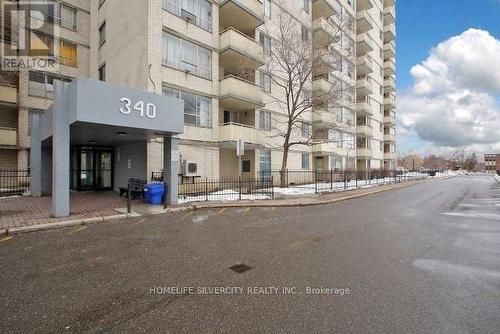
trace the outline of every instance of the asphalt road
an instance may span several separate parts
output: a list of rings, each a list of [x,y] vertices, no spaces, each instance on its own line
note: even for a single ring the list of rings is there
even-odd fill
[[[232,209],[178,213],[139,219],[20,235],[0,242],[0,333],[59,332],[141,332],[312,333],[500,333],[500,188],[489,176],[465,176],[445,180],[429,181],[410,187],[328,205],[302,208]],[[239,274],[227,268],[237,263],[247,264],[252,270]],[[207,288],[224,287],[218,294]],[[318,287],[337,288],[329,290],[309,290]]]

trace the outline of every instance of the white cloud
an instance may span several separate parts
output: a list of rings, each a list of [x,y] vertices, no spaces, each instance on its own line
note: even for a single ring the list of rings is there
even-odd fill
[[[441,151],[464,145],[469,146],[481,153],[486,151],[500,148],[500,108],[498,101],[500,94],[500,42],[484,30],[470,29],[460,35],[450,38],[431,50],[430,57],[410,70],[415,83],[399,96],[398,108],[399,114],[399,131],[403,136],[403,141],[423,141],[426,145],[423,149],[430,151]]]

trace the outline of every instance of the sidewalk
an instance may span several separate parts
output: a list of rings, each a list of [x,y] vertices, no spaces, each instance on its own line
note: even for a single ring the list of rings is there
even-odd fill
[[[148,205],[141,202],[135,202],[132,206],[132,214],[127,214],[126,203],[121,197],[110,195],[105,199],[102,194],[96,194],[94,199],[88,195],[74,194],[78,208],[78,213],[66,218],[48,218],[50,210],[50,205],[47,198],[35,198],[21,197],[0,201],[0,211],[5,212],[5,207],[19,207],[25,206],[23,216],[13,220],[8,217],[0,217],[0,235],[37,231],[62,227],[91,224],[106,221],[161,214],[172,212],[186,211],[213,208],[263,207],[283,207],[306,206],[329,204],[345,200],[352,199],[411,186],[427,180],[418,180],[409,182],[375,186],[367,188],[349,190],[335,193],[313,194],[294,196],[289,196],[272,200],[213,201],[209,202],[197,202],[176,205],[165,209],[161,206]],[[35,207],[30,209],[30,202]],[[440,178],[445,179],[450,177]]]

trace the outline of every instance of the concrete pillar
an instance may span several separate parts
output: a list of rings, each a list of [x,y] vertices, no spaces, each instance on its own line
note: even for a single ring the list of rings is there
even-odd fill
[[[63,83],[59,81],[54,81],[54,94],[56,98],[53,105],[53,111],[52,126],[53,130],[52,165],[52,215],[55,217],[64,217],[69,216],[70,212],[69,190],[70,186],[69,182],[70,178],[70,130],[67,117],[68,115],[64,108],[64,100]]]
[[[180,167],[179,140],[180,139],[169,136],[165,136],[164,139],[164,155],[163,153],[164,161],[164,169],[163,167],[164,175],[164,182],[166,182],[168,186],[168,190],[166,200],[167,205],[177,204],[178,200],[178,176]]]
[[[41,136],[40,119],[40,115],[32,112],[31,116],[32,124],[31,139],[30,162],[30,176],[31,180],[30,184],[31,188],[31,196],[37,197],[41,197],[41,176],[42,178],[41,169],[42,159]]]

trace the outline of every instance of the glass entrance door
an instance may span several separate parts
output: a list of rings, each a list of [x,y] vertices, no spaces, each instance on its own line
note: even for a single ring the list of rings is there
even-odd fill
[[[109,190],[113,189],[113,148],[78,146],[72,149],[73,154],[72,165],[73,163],[72,172],[72,188],[79,191],[84,190]]]
[[[97,189],[112,189],[112,153],[110,152],[96,151],[96,164],[97,168],[96,173],[96,185]]]

